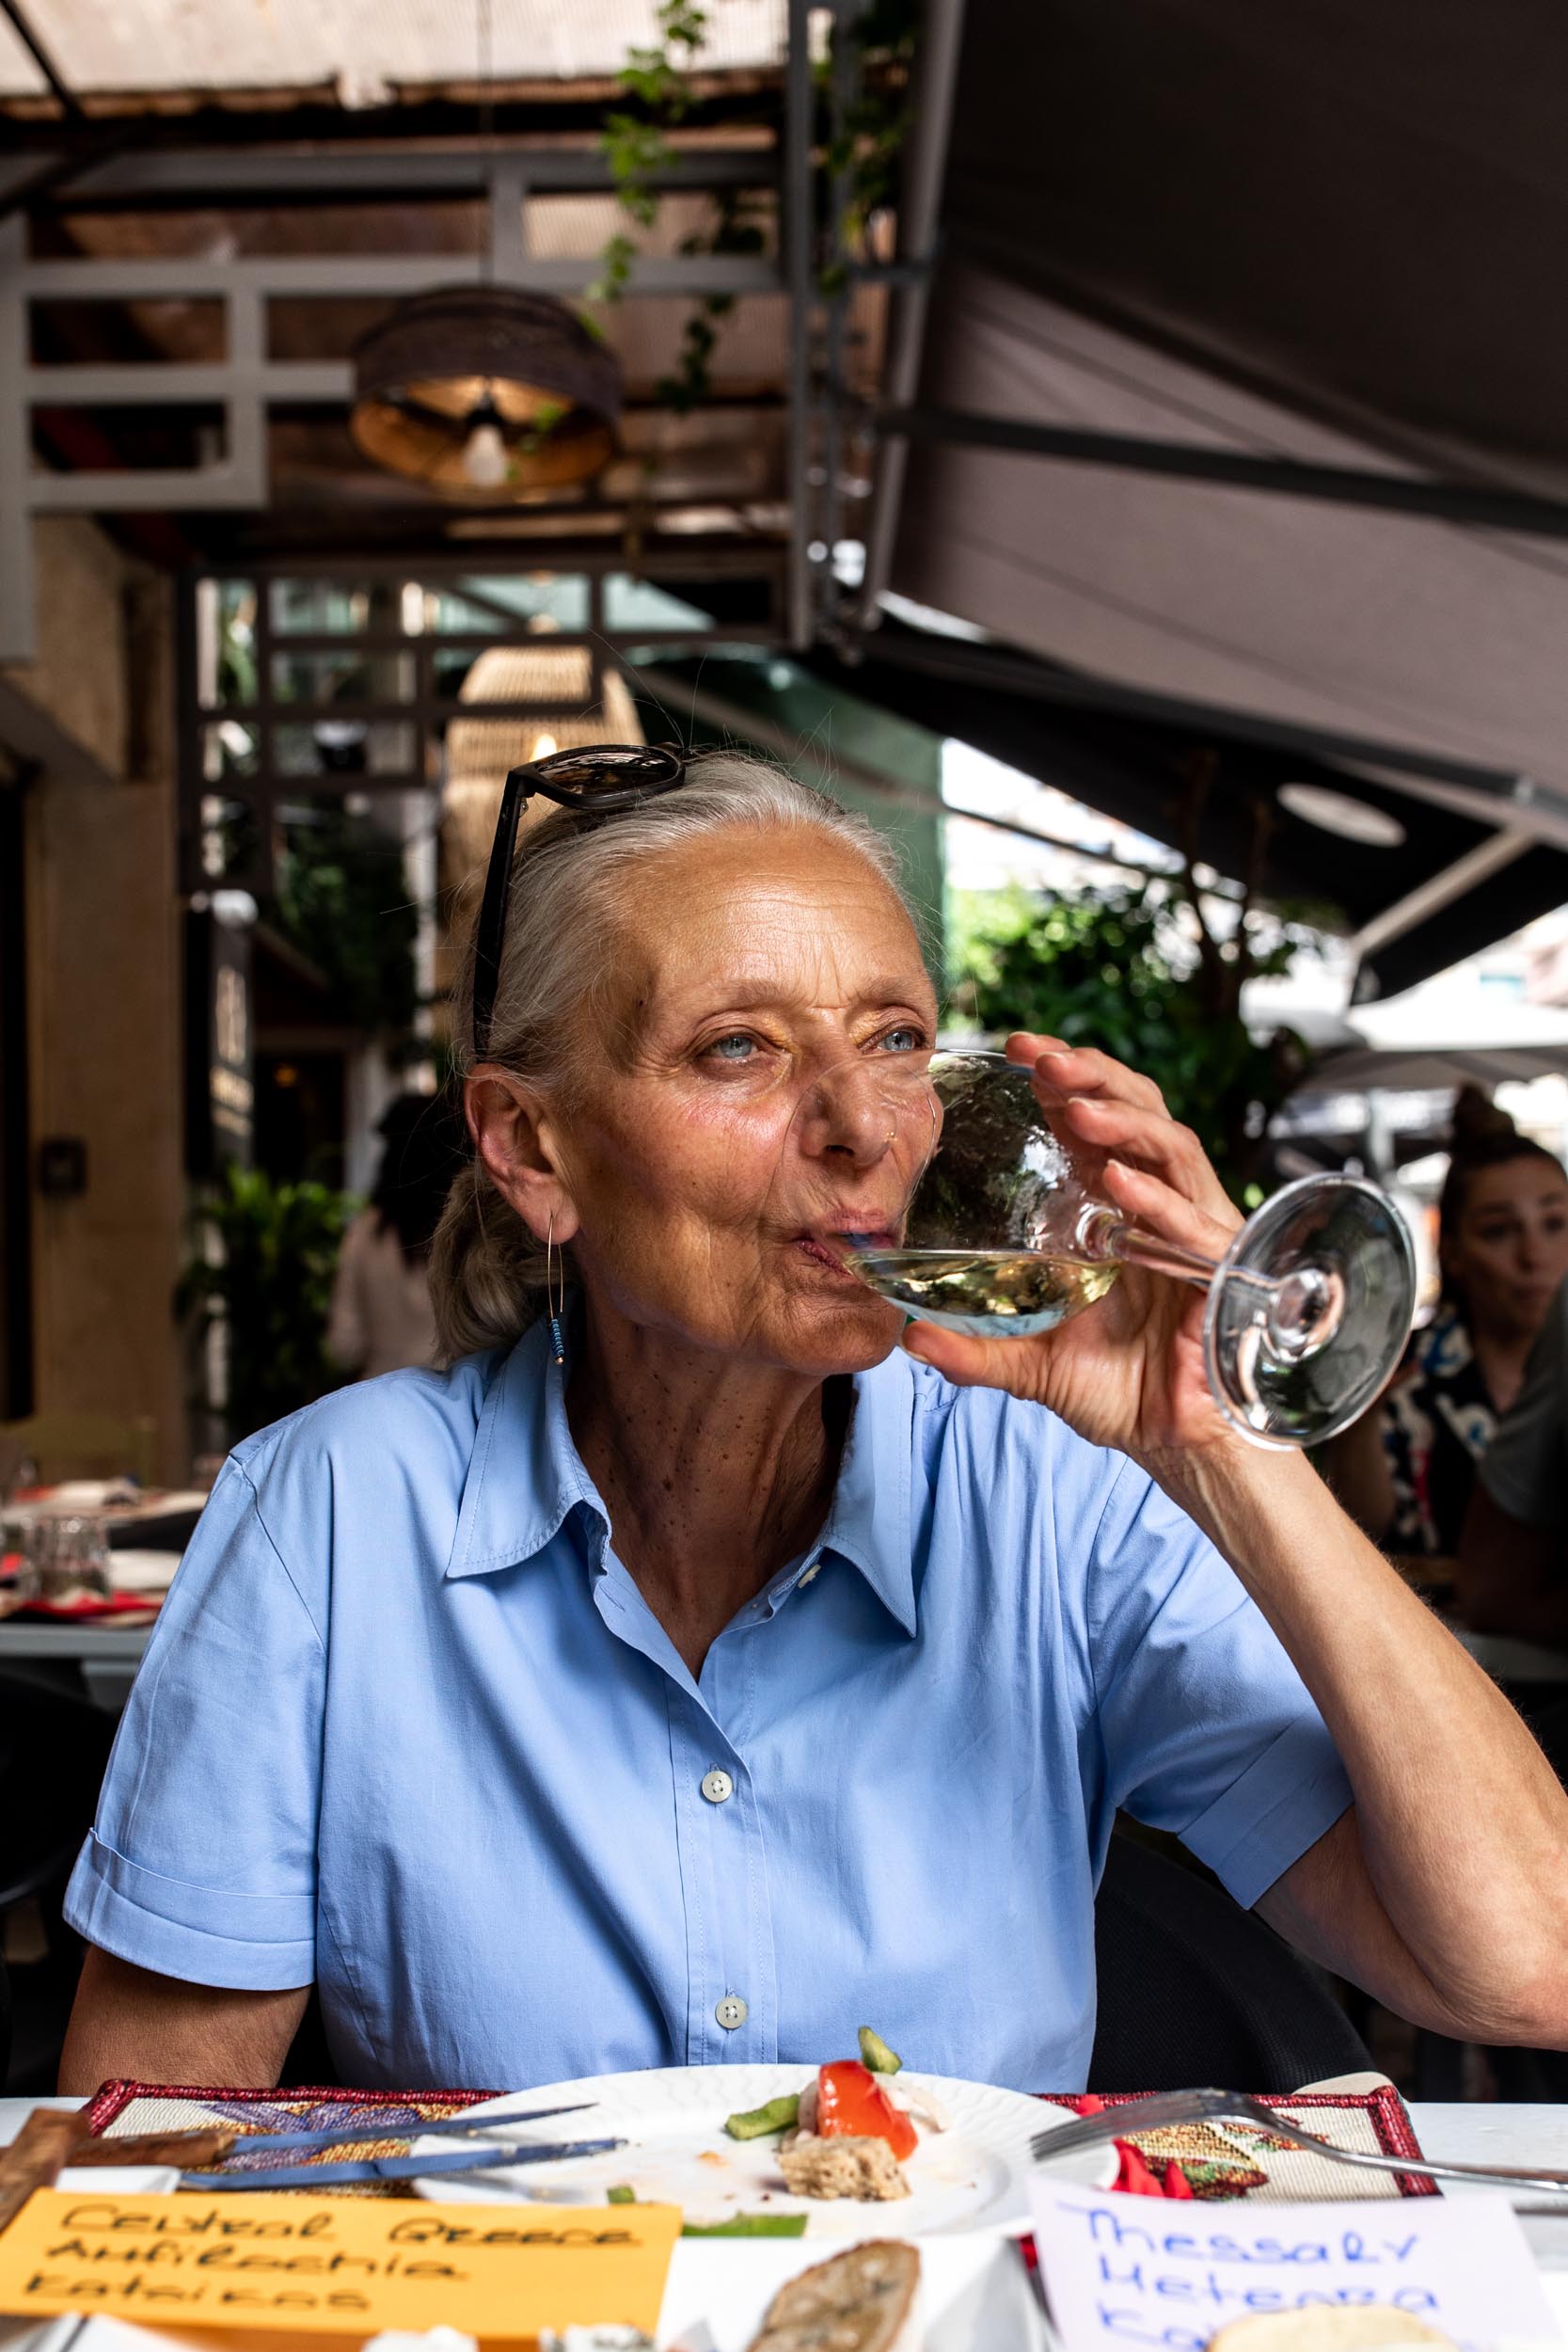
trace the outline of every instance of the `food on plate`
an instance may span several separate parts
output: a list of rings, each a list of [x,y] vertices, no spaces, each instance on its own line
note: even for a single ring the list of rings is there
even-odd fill
[[[725,2120],[724,2129],[729,2136],[738,2140],[747,2140],[784,2130],[798,2122],[800,2102],[798,2094],[789,2094],[772,2100],[754,2109],[734,2113]]]
[[[872,2241],[841,2253],[789,2280],[778,2291],[748,2352],[808,2352],[808,2347],[832,2346],[832,2352],[891,2352],[911,2317],[919,2281],[920,2259],[914,2247],[895,2241]]]
[[[1456,2352],[1450,2337],[1392,2305],[1369,2304],[1350,2307],[1323,2307],[1254,2315],[1225,2326],[1212,2336],[1208,2352],[1371,2352],[1371,2347],[1416,2343]]]
[[[872,2137],[886,2141],[895,2158],[902,2160],[912,2154],[918,2139],[914,2124],[865,2065],[856,2059],[827,2063],[819,2069],[815,2130],[817,2137]]]
[[[807,2217],[800,2213],[752,2214],[741,2213],[721,2222],[709,2223],[683,2222],[682,2238],[794,2238],[805,2235]]]
[[[858,2030],[858,2041],[862,2062],[873,2073],[891,2076],[898,2073],[902,2066],[901,2058],[872,2027],[863,2025]]]
[[[816,2199],[847,2198],[862,2201],[890,2201],[910,2196],[910,2185],[885,2137],[823,2137],[797,2132],[791,2144],[781,2145],[779,2163],[786,2185],[793,2195]]]
[[[795,2194],[811,2197],[895,2198],[911,2194],[900,2166],[918,2147],[916,2118],[933,2132],[946,2129],[947,2118],[931,2095],[901,2082],[895,2094],[888,2087],[902,2069],[902,2059],[871,2026],[859,2028],[861,2058],[827,2061],[799,2093],[781,2095],[757,2107],[730,2114],[723,2129],[741,2142],[781,2133],[779,2154],[786,2184]]]

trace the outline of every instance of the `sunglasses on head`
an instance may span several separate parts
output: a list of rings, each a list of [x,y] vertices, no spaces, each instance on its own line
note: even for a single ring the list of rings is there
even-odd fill
[[[539,795],[563,808],[596,818],[611,817],[678,787],[687,779],[688,756],[674,748],[609,744],[564,751],[512,769],[505,779],[495,837],[488,865],[476,937],[472,1014],[473,1049],[476,1059],[487,1053],[500,973],[518,822],[523,803]]]

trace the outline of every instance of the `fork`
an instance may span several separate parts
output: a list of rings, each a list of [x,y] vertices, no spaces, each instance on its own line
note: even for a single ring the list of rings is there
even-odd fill
[[[1433,2161],[1346,2149],[1295,2123],[1246,2094],[1209,2087],[1142,2098],[1034,2136],[1030,2153],[1037,2164],[1112,2138],[1132,2137],[1159,2128],[1210,2120],[1247,2122],[1291,2143],[1346,2165],[1383,2172],[1564,2195],[1568,2190],[1568,2172]]]

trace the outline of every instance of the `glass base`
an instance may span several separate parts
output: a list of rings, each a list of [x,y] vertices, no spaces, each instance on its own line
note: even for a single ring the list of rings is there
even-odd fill
[[[1409,1233],[1398,1211],[1383,1193],[1360,1180],[1328,1174],[1295,1181],[1269,1199],[1237,1233],[1209,1289],[1203,1335],[1210,1387],[1229,1419],[1259,1444],[1277,1447],[1313,1445],[1340,1433],[1369,1408],[1399,1361],[1409,1333],[1416,1297],[1416,1264]]]

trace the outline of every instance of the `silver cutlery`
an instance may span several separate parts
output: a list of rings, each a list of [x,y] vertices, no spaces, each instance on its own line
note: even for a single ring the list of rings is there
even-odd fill
[[[312,2191],[365,2182],[415,2179],[444,2174],[459,2176],[495,2168],[513,2168],[597,2154],[625,2147],[625,2138],[609,2137],[573,2142],[441,2150],[423,2154],[371,2158],[317,2167],[302,2163],[222,2173],[184,2172],[178,2183],[182,2189],[245,2192],[284,2188]]]
[[[384,2124],[373,2122],[336,2124],[318,2131],[303,2129],[261,2134],[243,2134],[234,2141],[232,2153],[323,2148],[377,2139],[409,2139],[430,2136],[495,2137],[503,2131],[566,2114],[584,2111],[597,2103],[585,2102],[508,2115],[464,2116],[402,2124]]]
[[[1296,2123],[1246,2094],[1211,2088],[1191,2090],[1138,2099],[1037,2135],[1031,2141],[1031,2155],[1039,2163],[1117,2137],[1133,2137],[1161,2128],[1208,2120],[1249,2123],[1292,2144],[1349,2166],[1388,2173],[1538,2191],[1560,2197],[1568,2192],[1568,2172],[1433,2161],[1346,2149]]]

